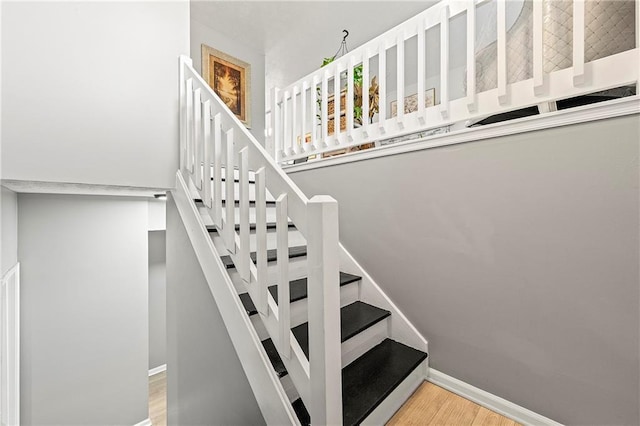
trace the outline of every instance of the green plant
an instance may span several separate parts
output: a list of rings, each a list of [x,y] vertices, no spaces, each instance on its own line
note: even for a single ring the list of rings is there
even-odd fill
[[[363,64],[354,67],[353,77],[354,85],[354,121],[360,124],[362,123],[362,97],[357,95],[361,92],[363,77]],[[320,111],[322,102],[321,93],[321,89],[318,85],[316,88],[318,110]],[[323,58],[321,68],[333,62],[337,58],[333,57],[326,58]],[[320,112],[317,115],[318,119],[321,120]]]

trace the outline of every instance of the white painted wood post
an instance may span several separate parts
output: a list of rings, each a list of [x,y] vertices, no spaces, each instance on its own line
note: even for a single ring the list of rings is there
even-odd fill
[[[180,114],[180,168],[183,173],[186,173],[187,149],[187,103],[186,99],[187,95],[187,87],[185,73],[185,67],[192,65],[192,59],[184,55],[179,56],[179,92]]]
[[[497,0],[497,78],[498,100],[499,104],[503,105],[508,102],[507,87],[507,68],[506,45],[506,0]]]
[[[418,23],[417,30],[417,84],[418,114],[418,120],[423,126],[426,122],[425,113],[425,68],[426,64],[425,59],[426,55],[425,48],[425,25],[424,18],[421,18]]]
[[[315,150],[319,148],[317,140],[318,137],[317,132],[318,126],[320,123],[318,116],[320,112],[317,107],[318,96],[317,91],[319,80],[317,76],[312,77],[312,84],[310,93],[311,95],[311,139],[312,149]]]
[[[333,134],[335,144],[338,145],[340,144],[340,140],[339,136],[341,132],[341,110],[343,106],[341,104],[341,95],[340,68],[338,67],[338,63],[335,63],[334,82],[334,136]]]
[[[240,150],[238,157],[239,179],[239,223],[240,229],[239,260],[238,271],[241,279],[247,283],[250,283],[250,223],[249,188],[249,147],[245,147]]]
[[[379,132],[383,135],[386,131],[386,57],[386,47],[384,41],[381,41],[379,47],[378,56],[378,63],[379,67],[378,74],[379,100],[378,104],[379,108],[378,113],[378,124]]]
[[[258,296],[256,305],[259,312],[263,315],[268,315],[268,281],[267,248],[266,193],[266,172],[263,166],[255,172],[256,226],[255,232],[256,238],[256,276]]]
[[[363,95],[362,104],[362,134],[363,138],[368,137],[369,119],[370,106],[369,103],[370,77],[370,68],[368,51],[365,49],[362,56],[362,64],[363,68],[362,77],[362,97]]]
[[[212,208],[212,186],[213,184],[212,179],[211,168],[213,162],[211,132],[212,121],[211,100],[206,100],[203,105],[203,116],[202,125],[204,150],[203,169],[203,177],[202,179],[204,187],[203,201],[206,207]]]
[[[476,102],[476,70],[475,47],[476,17],[476,8],[475,1],[468,1],[467,6],[467,86],[467,108],[469,112],[473,112],[477,109]]]
[[[195,157],[195,171],[193,179],[195,179],[195,185],[197,189],[202,189],[202,164],[203,154],[202,131],[202,114],[201,89],[199,88],[194,91],[194,121]]]
[[[534,95],[541,96],[544,91],[544,68],[543,35],[543,1],[534,1],[533,4],[533,75]]]
[[[223,234],[226,246],[228,251],[233,254],[236,254],[235,237],[235,215],[234,182],[234,129],[232,128],[226,132],[226,153],[225,176],[225,220]]]
[[[221,113],[217,113],[214,118],[213,125],[214,129],[213,146],[213,218],[212,218],[215,225],[222,231],[222,149],[222,138],[221,117]]]
[[[328,136],[328,82],[329,76],[326,71],[322,74],[321,97],[321,123],[322,128],[321,133],[322,144],[322,148],[329,146],[327,142]]]
[[[397,35],[396,47],[397,57],[396,63],[397,83],[397,101],[396,105],[397,107],[396,124],[399,130],[404,128],[404,114],[405,116],[404,107],[405,90],[404,71],[405,53],[404,44],[404,34],[403,30],[400,30]]]
[[[271,121],[270,126],[270,135],[267,139],[267,151],[275,161],[279,161],[279,152],[281,148],[281,130],[279,98],[280,92],[279,87],[273,87],[271,90],[271,110],[270,117]]]
[[[307,152],[306,137],[308,127],[307,108],[308,110],[307,95],[307,91],[309,87],[307,81],[302,82],[302,87],[300,99],[301,99],[301,143],[300,152]]]
[[[347,91],[345,100],[346,106],[345,105],[346,123],[346,131],[348,142],[352,142],[353,138],[352,134],[354,125],[354,79],[355,57],[351,56],[349,59],[347,71]]]
[[[185,166],[187,173],[191,173],[193,161],[192,157],[193,151],[193,79],[189,78],[186,82],[186,114],[185,112],[186,120],[186,159]],[[187,178],[185,175],[185,181]]]
[[[279,350],[281,356],[287,359],[291,358],[291,338],[290,303],[289,266],[288,225],[288,210],[287,193],[280,195],[276,201],[276,219],[277,259],[278,279],[277,283],[278,297]]]
[[[297,95],[299,90],[297,85],[292,88],[292,95],[291,99],[292,103],[292,112],[291,135],[291,147],[290,154],[293,155],[297,154],[299,152],[298,143],[298,110]]]
[[[291,153],[291,142],[290,144],[291,136],[291,129],[288,104],[290,95],[288,91],[285,91],[282,98],[282,113],[283,117],[282,136],[282,148],[281,153],[282,157],[288,157]]]
[[[311,392],[313,404],[309,409],[312,424],[326,424],[333,425],[342,424],[341,348],[340,337],[340,309],[338,227],[338,203],[330,196],[314,196],[308,203],[307,209],[308,225],[308,244],[307,248],[308,278],[309,351]]]
[[[585,0],[573,0],[573,86],[582,86],[585,82]],[[640,7],[637,1],[636,3],[636,7]]]
[[[440,71],[440,90],[441,94],[440,99],[440,111],[443,119],[447,119],[449,116],[449,38],[449,5],[444,5],[441,11],[440,31],[441,53],[440,64],[441,68]]]

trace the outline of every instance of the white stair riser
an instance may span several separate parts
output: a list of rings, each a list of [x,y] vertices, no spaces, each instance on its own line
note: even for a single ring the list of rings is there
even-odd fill
[[[308,299],[299,300],[291,304],[291,308],[290,315],[292,328],[308,321]],[[340,292],[341,301],[340,302],[342,307],[357,301],[358,293],[358,282],[354,282],[341,287]],[[257,331],[260,327],[261,331],[258,334],[262,340],[263,340],[269,337],[258,314],[251,317],[252,322]],[[263,335],[259,334],[262,332],[266,333]]]
[[[380,343],[385,339],[389,337],[389,321],[392,320],[388,317],[349,339],[342,344],[342,366],[344,367],[352,362]]]
[[[233,200],[239,200],[240,198],[239,187],[240,189],[240,182],[234,182],[234,196]],[[249,185],[249,201],[255,201],[255,184],[251,183]],[[221,194],[222,192],[222,200],[227,200],[226,193],[226,185],[223,181],[222,189]],[[267,190],[266,195],[266,201],[274,201],[275,199]],[[199,192],[195,192],[192,194],[194,198],[200,198]],[[212,193],[215,198],[215,194],[213,191],[213,183],[209,183],[212,185]]]
[[[306,246],[306,240],[299,231],[294,228],[289,228],[288,233],[289,247],[300,246]],[[277,245],[277,234],[274,229],[269,229],[267,233],[267,249],[275,249]],[[217,232],[211,232],[210,235],[212,236],[214,244],[219,253],[224,253],[225,247],[222,239]],[[256,252],[256,236],[255,231],[251,231],[250,238],[250,252]]]

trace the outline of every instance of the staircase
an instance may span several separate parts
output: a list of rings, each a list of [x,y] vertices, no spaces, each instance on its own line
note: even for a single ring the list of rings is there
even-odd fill
[[[192,67],[190,58],[180,57],[181,130],[181,161],[174,198],[208,283],[267,424],[384,424],[428,375],[427,342],[338,241],[338,205],[331,197],[319,196],[307,199],[246,129],[211,90]]]

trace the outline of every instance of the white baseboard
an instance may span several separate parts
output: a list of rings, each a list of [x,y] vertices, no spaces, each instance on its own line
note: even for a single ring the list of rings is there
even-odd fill
[[[500,414],[524,425],[547,425],[560,426],[561,424],[525,408],[478,388],[447,375],[437,370],[430,368],[428,373],[427,380],[432,383],[439,386],[478,404],[490,410]]]
[[[134,425],[135,426],[152,426],[152,422],[151,422],[150,418],[148,418]]]
[[[151,376],[166,371],[168,365],[164,364],[149,370],[148,375]]]

